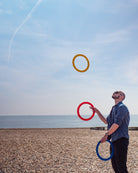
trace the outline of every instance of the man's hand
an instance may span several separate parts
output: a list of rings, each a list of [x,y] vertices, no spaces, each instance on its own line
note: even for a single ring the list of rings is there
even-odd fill
[[[94,112],[95,110],[95,113],[98,113],[99,111],[97,108],[90,106],[90,110],[91,108]]]
[[[101,113],[97,108],[93,107],[90,106],[90,110],[91,108],[94,112],[95,110],[95,112],[104,123],[107,124],[107,121],[105,117],[104,119],[104,117]]]
[[[108,136],[106,135],[104,135],[101,140],[101,143],[103,143],[107,140]]]

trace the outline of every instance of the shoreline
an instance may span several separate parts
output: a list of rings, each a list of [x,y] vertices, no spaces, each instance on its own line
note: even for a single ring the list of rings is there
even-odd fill
[[[98,130],[107,130],[107,127],[62,127],[64,128],[60,127],[62,128],[0,128],[0,130],[7,130],[5,129],[10,130],[24,130],[39,129],[46,129],[44,130],[49,129],[83,129]],[[135,130],[134,131],[136,130],[137,132],[138,128],[138,127],[129,127],[128,130],[130,131],[133,130],[131,131]]]

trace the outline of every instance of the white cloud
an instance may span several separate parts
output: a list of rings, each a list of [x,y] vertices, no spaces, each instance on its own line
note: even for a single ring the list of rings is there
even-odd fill
[[[137,4],[138,4],[138,0],[133,0],[132,2],[136,3]]]
[[[94,13],[92,12],[105,13],[116,14],[121,13],[128,10],[129,9],[133,8],[136,4],[138,0],[127,0],[123,2],[121,1],[117,1],[101,0],[91,1],[87,0],[83,1],[78,0],[78,3],[83,7],[87,9],[87,11],[91,12]]]
[[[0,14],[6,14],[11,15],[12,13],[12,11],[10,10],[6,10],[0,9]]]
[[[23,10],[27,7],[26,2],[27,1],[22,0],[18,0],[16,3],[17,7],[21,9],[22,10]]]
[[[126,62],[124,72],[125,70],[125,75],[127,79],[130,84],[134,84],[138,85],[138,57],[134,57],[136,58],[130,58],[132,59]]]
[[[20,29],[19,34],[22,35],[29,37],[29,36],[31,37],[35,37],[33,38],[37,37],[38,40],[39,38],[39,36],[42,41],[44,37],[45,40],[45,38],[49,38],[49,37],[46,31],[46,28],[48,24],[45,20],[45,24],[43,20],[38,20],[34,19],[30,18],[32,19],[26,24],[28,25],[25,25]]]
[[[94,43],[99,44],[99,43],[102,44],[106,44],[118,42],[128,40],[128,36],[129,32],[128,30],[120,30],[106,34],[99,34],[97,35]]]
[[[38,0],[31,10],[30,11],[25,18],[21,23],[16,29],[13,34],[9,44],[8,57],[8,63],[10,61],[11,51],[12,43],[17,33],[27,21],[28,21],[32,14],[36,9],[42,1],[43,0]]]

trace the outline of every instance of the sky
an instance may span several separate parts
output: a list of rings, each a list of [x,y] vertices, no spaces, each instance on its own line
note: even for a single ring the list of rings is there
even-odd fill
[[[0,115],[75,115],[78,105],[82,102],[86,101],[90,102],[104,114],[108,115],[114,102],[111,96],[114,91],[121,90],[125,92],[126,96],[124,102],[127,106],[131,114],[138,114],[138,47],[138,0],[122,0],[118,1],[114,0],[40,0],[1,0],[0,3]],[[89,69],[83,73],[77,72],[72,65],[72,59],[77,54],[84,54],[89,59],[90,65]],[[76,68],[84,69],[87,65],[86,60],[82,57],[78,57],[75,62]]]

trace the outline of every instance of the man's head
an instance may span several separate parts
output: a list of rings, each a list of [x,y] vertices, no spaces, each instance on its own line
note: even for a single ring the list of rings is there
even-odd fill
[[[113,93],[112,97],[114,100],[123,101],[125,99],[125,95],[124,92],[120,91],[117,91]]]

